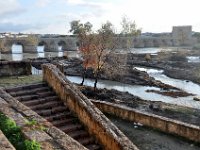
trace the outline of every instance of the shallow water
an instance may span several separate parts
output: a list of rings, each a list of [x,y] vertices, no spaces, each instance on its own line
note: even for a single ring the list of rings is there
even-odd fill
[[[152,69],[140,67],[134,67],[137,69],[141,71],[143,71],[147,72],[150,76],[155,78],[155,79],[160,81],[166,84],[168,84],[183,90],[189,93],[190,93],[200,96],[200,85],[197,84],[187,80],[188,81],[184,80],[171,78],[163,74],[164,71],[162,70],[156,69]]]
[[[186,106],[194,108],[200,108],[200,102],[195,101],[193,100],[193,96],[184,97],[180,98],[174,98],[166,96],[161,95],[156,93],[148,92],[145,91],[148,90],[160,90],[160,89],[156,87],[152,87],[139,85],[134,85],[124,84],[119,82],[106,80],[99,80],[97,86],[98,88],[102,88],[113,89],[123,92],[128,92],[145,100],[156,101],[160,101],[169,103],[174,104],[183,105],[181,106]],[[81,83],[82,79],[81,77],[73,76],[67,76],[67,80],[68,79],[72,82],[77,83]],[[85,80],[84,84],[88,86],[93,86],[94,82],[94,80],[90,79],[85,79]]]
[[[200,57],[198,56],[188,56],[185,58],[187,58],[189,63],[199,63],[200,61]]]

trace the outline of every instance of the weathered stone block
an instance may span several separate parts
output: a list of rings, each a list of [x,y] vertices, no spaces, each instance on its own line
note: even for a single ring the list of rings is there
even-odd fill
[[[25,137],[26,138],[31,140],[35,140],[39,142],[42,142],[47,141],[52,139],[48,134],[43,131],[35,130],[31,130],[27,131],[23,131],[23,133]]]
[[[141,123],[141,124],[150,125],[151,124],[150,120],[150,116],[149,116],[145,114],[135,113],[135,121]]]

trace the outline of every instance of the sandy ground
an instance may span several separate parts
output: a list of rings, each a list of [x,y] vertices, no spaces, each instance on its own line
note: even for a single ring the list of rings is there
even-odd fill
[[[193,143],[181,138],[171,135],[167,134],[148,128],[135,125],[133,124],[135,123],[127,121],[108,115],[106,116],[125,134],[139,149],[144,150],[200,150],[200,145]]]

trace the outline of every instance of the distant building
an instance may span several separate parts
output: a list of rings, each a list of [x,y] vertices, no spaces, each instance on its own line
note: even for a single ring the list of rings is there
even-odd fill
[[[172,32],[172,36],[174,39],[178,39],[180,43],[180,45],[190,45],[192,41],[191,42],[192,36],[192,26],[173,26]]]

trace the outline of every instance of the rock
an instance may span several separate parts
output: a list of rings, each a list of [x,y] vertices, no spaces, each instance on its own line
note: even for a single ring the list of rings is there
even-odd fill
[[[160,104],[150,104],[149,107],[151,110],[156,111],[162,111],[162,105]]]
[[[200,97],[194,97],[193,100],[198,101],[200,101]]]

